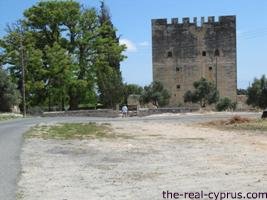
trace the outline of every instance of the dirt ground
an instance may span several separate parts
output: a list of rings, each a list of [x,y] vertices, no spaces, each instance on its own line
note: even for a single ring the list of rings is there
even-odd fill
[[[111,124],[115,132],[119,134],[124,134],[128,137],[108,138],[85,140],[68,140],[62,141],[56,140],[26,139],[21,157],[22,167],[21,176],[18,185],[18,199],[33,200],[152,200],[163,199],[162,192],[167,190],[174,192],[197,192],[202,190],[206,192],[217,192],[224,191],[233,192],[266,191],[267,179],[267,135],[258,133],[221,131],[197,126],[179,124],[174,122],[112,122]]]

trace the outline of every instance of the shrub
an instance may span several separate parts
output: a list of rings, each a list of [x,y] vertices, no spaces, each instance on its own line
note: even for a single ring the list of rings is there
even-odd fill
[[[233,103],[229,98],[225,97],[225,98],[220,99],[216,106],[216,109],[219,111],[223,111],[227,110],[231,109],[229,110],[234,110],[236,106],[236,103]]]
[[[201,107],[206,107],[207,104],[210,105],[217,102],[219,98],[219,93],[215,86],[213,82],[209,82],[207,79],[203,78],[200,79],[200,80],[193,83],[194,89],[196,90],[192,91],[187,91],[184,95],[184,102],[187,103],[185,102],[199,103]]]
[[[144,89],[143,93],[141,96],[141,102],[146,103],[153,102],[151,103],[157,107],[159,106],[162,107],[168,105],[170,97],[170,95],[168,91],[166,90],[161,82],[153,81],[149,86],[145,86]]]

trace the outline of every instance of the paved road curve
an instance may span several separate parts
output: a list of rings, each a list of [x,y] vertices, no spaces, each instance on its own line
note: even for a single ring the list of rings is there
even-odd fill
[[[164,116],[159,116],[157,117],[153,116],[138,118],[140,117],[124,118],[95,118],[89,117],[69,117],[41,118],[39,117],[35,118],[31,118],[19,119],[2,122],[0,122],[0,200],[14,200],[16,199],[15,195],[17,178],[20,172],[20,156],[21,148],[23,141],[23,135],[30,127],[42,122],[56,122],[54,123],[63,122],[88,122],[90,121],[95,122],[100,121],[98,122],[125,121],[135,121],[139,120],[146,121],[168,121],[175,122],[188,123],[228,118],[232,116],[232,113],[216,113],[218,114],[198,115],[190,115]],[[240,115],[255,117],[259,117],[261,115],[258,113],[237,113]]]

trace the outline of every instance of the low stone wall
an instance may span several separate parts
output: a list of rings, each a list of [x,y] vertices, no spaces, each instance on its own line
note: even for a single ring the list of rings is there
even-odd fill
[[[96,110],[83,110],[69,111],[65,111],[49,112],[45,112],[41,115],[44,117],[64,117],[73,116],[77,116],[82,117],[80,116],[95,117],[116,117],[120,116],[120,113],[117,111],[110,109],[98,109]]]
[[[200,109],[197,107],[178,107],[176,108],[166,108],[150,109],[139,109],[137,112],[137,116],[146,116],[155,114],[172,113],[182,113],[198,111]]]
[[[45,112],[41,115],[44,117],[66,117],[70,116],[83,117],[81,116],[90,117],[120,117],[122,112],[110,109],[100,109],[98,110],[87,110],[67,111],[63,111],[49,112]],[[129,112],[129,116],[146,116],[155,114],[172,113],[182,113],[198,111],[198,107],[179,107],[177,108],[164,108],[152,109],[148,109],[142,108],[137,111],[131,111]]]

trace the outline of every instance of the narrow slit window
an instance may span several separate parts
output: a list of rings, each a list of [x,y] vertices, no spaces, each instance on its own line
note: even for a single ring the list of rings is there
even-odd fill
[[[168,50],[167,57],[172,57],[172,53],[173,52],[169,51]]]
[[[182,87],[179,85],[176,86],[178,90],[179,89]]]
[[[176,72],[179,72],[180,70],[180,68],[178,67],[176,67]]]
[[[213,68],[211,67],[209,67],[209,71],[212,71]]]
[[[214,55],[216,56],[220,56],[220,53],[218,49],[216,49]]]
[[[202,56],[206,56],[206,51],[202,51]]]

